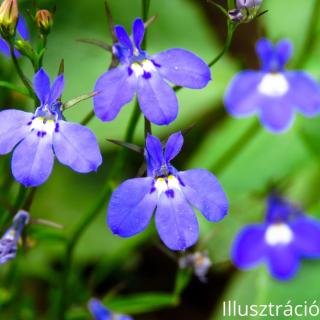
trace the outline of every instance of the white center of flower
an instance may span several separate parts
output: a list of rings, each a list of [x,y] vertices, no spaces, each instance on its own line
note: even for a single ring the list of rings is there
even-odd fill
[[[155,70],[155,68],[153,64],[150,60],[144,59],[141,63],[135,62],[131,64],[131,68],[136,76],[136,77],[140,77],[141,76],[146,72],[150,73],[151,72]]]
[[[31,125],[31,130],[35,130],[38,132],[44,132],[47,134],[52,135],[55,130],[56,125],[54,120],[46,120],[46,119],[42,117],[38,117],[34,119],[33,118]]]
[[[162,177],[156,179],[155,186],[156,189],[158,193],[158,197],[159,196],[164,192],[165,192],[169,190],[180,190],[180,185],[178,179],[172,175],[170,175],[166,178],[162,178]]]
[[[262,79],[258,86],[258,88],[259,92],[268,96],[274,97],[278,97],[282,96],[288,92],[289,88],[289,84],[285,77],[280,73],[267,73]]]
[[[283,223],[278,223],[280,224],[273,224],[268,227],[265,234],[265,241],[270,245],[286,244],[290,243],[293,239],[293,233],[289,226],[287,224]]]

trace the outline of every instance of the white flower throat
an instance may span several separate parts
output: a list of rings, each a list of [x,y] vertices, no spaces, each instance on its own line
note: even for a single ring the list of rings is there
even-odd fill
[[[161,177],[157,178],[155,183],[155,187],[158,193],[158,198],[164,192],[168,191],[169,190],[180,190],[180,184],[177,178],[172,175],[167,176],[169,177]]]
[[[271,224],[267,229],[265,235],[265,240],[268,244],[272,246],[274,245],[283,244],[285,245],[290,243],[293,239],[293,233],[289,226],[287,224],[283,223],[277,223],[279,224],[274,223],[276,224]]]
[[[285,76],[280,73],[267,73],[262,79],[258,86],[258,88],[259,92],[268,96],[273,97],[280,97],[286,94],[289,89],[289,84]]]
[[[138,77],[142,76],[146,73],[149,73],[155,70],[155,68],[153,64],[150,60],[145,59],[141,62],[135,62],[130,65],[132,66],[130,66],[134,73],[136,77]]]

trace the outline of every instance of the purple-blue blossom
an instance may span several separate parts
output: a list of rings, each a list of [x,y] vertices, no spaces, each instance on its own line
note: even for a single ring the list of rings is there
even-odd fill
[[[159,139],[151,135],[147,135],[145,151],[147,166],[147,177],[130,179],[121,184],[113,193],[108,208],[107,222],[113,233],[122,237],[130,237],[143,231],[148,225],[155,210],[155,224],[161,239],[167,247],[173,250],[184,250],[196,243],[199,235],[199,228],[197,218],[193,207],[197,208],[210,222],[216,222],[220,220],[228,213],[228,201],[225,193],[216,177],[208,171],[203,169],[195,169],[184,171],[178,171],[171,165],[171,161],[177,156],[183,146],[183,135],[179,132],[170,136],[164,149]]]
[[[29,40],[30,38],[29,31],[25,20],[20,14],[18,21],[16,31],[17,32],[17,36],[22,38],[24,40]],[[10,50],[9,46],[5,40],[0,36],[0,53],[4,54],[4,55],[9,57],[10,55]],[[15,53],[16,57],[19,57],[20,55],[19,51],[15,49]]]
[[[265,222],[261,224],[254,224],[244,227],[237,236],[234,242],[232,250],[232,260],[237,267],[244,270],[252,268],[262,263],[266,264],[271,275],[279,280],[287,280],[293,277],[298,270],[300,258],[320,258],[320,222],[305,215],[300,208],[285,200],[275,195],[271,195],[268,200]]]
[[[103,74],[98,80],[95,86],[95,91],[99,93],[94,98],[94,108],[96,116],[103,121],[111,121],[117,116],[123,106],[131,101],[136,93],[141,110],[147,119],[158,125],[166,125],[174,121],[178,113],[178,103],[176,95],[174,91],[167,81],[179,86],[195,89],[200,89],[205,87],[211,79],[210,70],[205,62],[189,51],[182,49],[171,49],[154,55],[150,55],[141,48],[145,31],[144,22],[138,18],[133,22],[133,34],[131,38],[122,26],[115,26],[115,34],[119,42],[113,46],[113,52],[119,61],[119,66]]]
[[[41,103],[34,113],[25,112],[20,110],[5,110],[0,112],[0,156],[9,153],[14,149],[11,163],[12,173],[16,180],[27,187],[32,186],[37,186],[45,182],[50,175],[53,168],[55,154],[60,163],[70,167],[75,171],[81,173],[86,173],[97,170],[102,162],[102,158],[97,141],[91,130],[81,125],[65,121],[61,112],[61,102],[58,100],[62,93],[64,86],[64,75],[58,76],[50,88],[50,78],[42,68],[34,75],[34,89]]]
[[[307,73],[303,71],[285,71],[285,65],[292,55],[292,47],[291,42],[284,40],[278,42],[274,47],[268,39],[261,39],[256,46],[256,50],[261,62],[261,70],[257,71],[253,70],[248,70],[242,71],[235,76],[228,87],[225,97],[225,104],[229,113],[236,117],[246,117],[252,115],[257,115],[265,128],[272,132],[279,133],[288,130],[293,124],[295,117],[295,112],[299,112],[308,117],[312,117],[319,113],[320,109],[320,87],[316,81]]]
[[[94,320],[133,320],[133,318],[127,315],[114,314],[103,305],[100,300],[94,298],[89,301],[88,306],[89,309],[91,313],[94,318]]]
[[[22,231],[25,226],[29,221],[29,215],[26,211],[20,210],[15,216],[12,224],[5,233],[0,240],[0,265],[8,262],[16,257],[18,242]]]

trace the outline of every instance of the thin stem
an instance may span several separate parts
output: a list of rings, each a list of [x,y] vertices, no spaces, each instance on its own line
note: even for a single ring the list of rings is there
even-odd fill
[[[147,134],[152,134],[152,130],[151,123],[145,116],[144,119],[144,128],[145,138],[149,135]]]
[[[90,111],[80,123],[83,125],[86,125],[94,118],[95,114],[93,110],[91,111]]]
[[[35,197],[35,195],[38,189],[36,188],[31,188],[29,192],[28,196],[24,202],[23,207],[26,211],[29,211],[30,210]]]
[[[101,211],[101,210],[105,205],[111,193],[111,188],[108,183],[98,203],[95,204],[94,207],[85,214],[82,220],[76,228],[69,239],[67,243],[64,260],[63,271],[61,281],[61,293],[58,314],[58,319],[65,320],[65,312],[67,308],[69,303],[68,296],[68,280],[69,274],[71,270],[74,250],[76,245],[85,231],[90,225],[91,223]]]
[[[15,55],[14,48],[13,44],[10,44],[10,52],[11,58],[13,62],[15,68],[21,80],[27,89],[31,97],[36,101],[37,101],[37,99],[35,95],[29,79],[25,76],[19,64]]]

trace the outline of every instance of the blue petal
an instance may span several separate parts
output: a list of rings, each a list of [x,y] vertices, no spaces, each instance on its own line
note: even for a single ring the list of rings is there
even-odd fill
[[[89,302],[88,306],[90,311],[94,318],[94,320],[112,320],[112,313],[97,299],[91,299]]]
[[[238,268],[245,269],[251,268],[257,265],[262,262],[267,252],[267,247],[264,240],[265,230],[265,226],[256,224],[257,225],[251,225],[244,227],[236,237],[232,246],[232,250],[231,257],[233,262]]]
[[[148,175],[152,175],[152,174],[154,170],[158,170],[160,169],[162,165],[164,160],[163,155],[163,148],[160,140],[156,137],[149,134],[148,133],[146,140],[146,154],[148,170]]]
[[[48,134],[43,137],[38,137],[36,131],[33,131],[18,145],[14,151],[12,159],[12,171],[14,176],[17,181],[28,187],[32,186],[33,187],[40,185],[46,181],[50,175],[53,167],[54,157],[52,147],[52,137]]]
[[[50,93],[50,79],[48,75],[44,70],[42,67],[35,75],[34,78],[34,88],[35,92],[41,103],[43,105],[47,103]]]
[[[102,162],[102,158],[97,140],[91,130],[81,125],[64,121],[59,121],[56,126],[56,131],[53,136],[53,145],[55,154],[61,163],[70,167],[74,170],[81,173],[86,173],[92,171],[96,171]]]
[[[19,143],[28,133],[31,127],[27,124],[32,120],[33,114],[18,110],[6,110],[0,112],[0,154],[2,155],[11,152],[15,145]]]
[[[161,239],[167,247],[173,250],[184,250],[194,244],[198,240],[199,229],[198,222],[194,211],[185,198],[181,191],[176,189],[171,193],[169,194],[165,192],[162,193],[159,199],[155,217],[156,226]]]
[[[179,154],[183,145],[184,141],[183,137],[180,131],[179,132],[172,134],[167,141],[165,149],[165,154],[164,156],[167,163],[169,162]]]
[[[133,54],[133,46],[130,38],[126,30],[122,26],[118,25],[117,27],[116,25],[114,29],[115,33],[115,34],[120,43],[124,46],[129,50],[131,55]]]
[[[122,183],[113,193],[111,197],[108,209],[107,223],[113,233],[122,237],[130,237],[143,231],[148,226],[157,202],[157,192],[151,192],[152,190],[153,178],[137,178],[128,180]]]
[[[292,71],[290,72],[286,72],[285,74],[288,81],[290,90],[288,94],[288,99],[291,100],[292,105],[298,109],[301,113],[307,116],[313,116],[320,112],[320,87],[316,80],[308,74],[302,71]]]
[[[136,48],[140,51],[141,51],[141,45],[144,37],[145,29],[143,21],[139,18],[136,18],[133,24],[133,37]]]
[[[151,77],[147,79],[140,77],[138,81],[138,86],[137,90],[138,100],[142,111],[148,120],[155,124],[160,125],[167,125],[176,119],[178,111],[178,103],[176,95],[172,88],[162,79],[158,72],[154,71],[155,72],[151,72]]]
[[[293,48],[291,41],[287,40],[280,40],[276,45],[274,49],[276,57],[277,57],[279,68],[281,70],[283,69],[285,65],[291,57],[292,56]]]
[[[25,19],[20,15],[19,16],[19,17],[17,25],[17,30],[20,36],[25,40],[29,40],[30,38],[30,36],[27,24]]]
[[[268,264],[269,270],[273,277],[279,280],[288,280],[295,275],[299,268],[299,259],[297,255],[293,246],[291,245],[284,245],[278,244],[280,245],[276,245],[268,247]]]
[[[274,51],[272,42],[267,39],[263,38],[256,43],[256,51],[258,55],[262,65],[262,69],[265,71],[270,71],[270,65],[272,61],[273,58],[274,60]]]
[[[126,67],[119,67],[109,71],[104,74],[98,79],[94,90],[98,94],[93,98],[94,106],[94,110],[97,117],[103,121],[110,121],[114,119],[118,114],[121,108],[126,104],[132,100],[134,96],[136,88],[136,77],[133,75],[129,76],[128,71]]]
[[[65,75],[61,74],[55,80],[50,90],[50,95],[48,100],[48,104],[50,105],[58,100],[61,96],[64,89],[64,76]]]
[[[227,90],[224,98],[224,102],[228,112],[234,116],[239,117],[245,117],[252,114],[256,113],[258,109],[263,103],[266,97],[260,93],[257,88],[263,77],[265,73],[254,71],[242,71],[235,76],[232,80]]]
[[[1,53],[8,57],[10,56],[10,49],[8,45],[5,40],[3,40],[0,36],[0,53]]]
[[[314,219],[302,217],[295,220],[291,222],[290,226],[294,234],[294,245],[299,255],[310,258],[320,258],[320,222]]]
[[[193,169],[178,173],[182,183],[181,189],[188,201],[194,206],[210,221],[216,222],[222,219],[227,214],[228,210],[228,201],[225,193],[222,187],[216,177],[208,171],[203,169]]]
[[[270,131],[276,133],[282,133],[288,130],[293,124],[295,117],[294,107],[292,104],[288,95],[281,97],[275,97],[271,98],[266,97],[264,102],[261,106],[260,115],[260,120],[264,127]]]
[[[208,83],[211,79],[211,75],[210,70],[207,64],[200,58],[191,52],[181,49],[171,49],[152,56],[152,60],[159,66],[157,70],[164,78],[177,85],[189,88],[197,89],[204,88]]]
[[[294,204],[288,201],[276,194],[271,194],[268,198],[267,203],[266,218],[266,222],[269,224],[280,222],[287,222],[287,221],[302,215],[303,213],[301,209]]]

